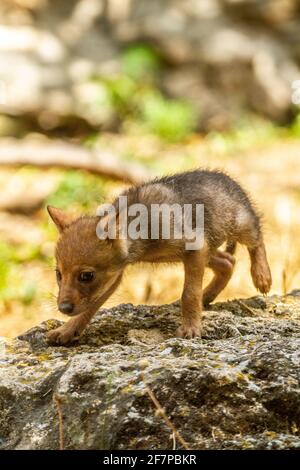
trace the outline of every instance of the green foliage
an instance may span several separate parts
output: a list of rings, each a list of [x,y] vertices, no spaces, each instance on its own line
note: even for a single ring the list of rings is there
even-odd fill
[[[292,136],[296,137],[300,137],[300,111],[296,116],[291,126],[291,129],[290,129]]]
[[[5,301],[9,301],[16,300],[21,302],[26,305],[30,305],[34,300],[37,294],[36,283],[26,281],[22,283],[22,278],[18,275],[21,273],[12,270],[9,277],[9,281],[6,286],[2,289],[0,289],[0,298]]]
[[[183,100],[167,99],[158,91],[153,87],[146,84],[137,82],[128,76],[124,75],[117,76],[119,77],[100,82],[102,87],[104,82],[110,97],[111,106],[119,119],[126,126],[127,122],[134,123],[144,131],[151,132],[168,141],[177,142],[182,140],[195,129],[196,121],[196,112],[193,105]],[[88,142],[92,145],[94,138]]]
[[[132,115],[136,112],[137,106],[136,102],[139,94],[139,89],[138,84],[129,77],[125,75],[121,75],[117,77],[112,79],[107,79],[105,82],[105,86],[107,87],[107,91],[110,98],[110,103],[119,118],[123,119],[130,115]]]
[[[183,139],[196,128],[196,112],[192,104],[182,100],[172,99],[167,99],[158,89],[156,82],[162,67],[161,60],[154,50],[144,45],[130,46],[122,55],[122,70],[118,75],[110,78],[93,77],[93,83],[106,90],[108,106],[113,110],[117,119],[128,129],[127,123],[134,124],[136,129],[140,127],[143,131],[151,132],[168,141],[177,142]],[[101,113],[101,105],[96,101],[92,105],[98,107],[98,112]]]
[[[1,243],[0,250],[0,295],[2,294],[3,290],[5,290],[6,289],[8,284],[9,270],[9,266],[6,259],[2,255],[2,245]]]
[[[209,133],[206,138],[209,148],[212,152],[224,155],[238,152],[242,152],[257,146],[262,145],[281,135],[282,131],[279,127],[276,127],[273,123],[257,118],[244,119],[244,120],[241,124],[225,132],[216,132],[214,131]]]
[[[189,103],[177,100],[168,100],[159,93],[150,93],[145,96],[141,104],[141,112],[142,120],[148,129],[164,139],[175,142],[183,139],[191,132],[192,132],[195,126],[195,111]]]
[[[36,284],[31,281],[24,280],[17,266],[25,261],[30,261],[35,256],[36,248],[31,247],[27,247],[27,254],[22,247],[15,247],[6,243],[2,242],[0,244],[0,299],[7,301],[12,300],[19,300],[26,304],[30,304],[36,296]]]
[[[131,78],[124,76],[106,81],[106,85],[110,95],[112,107],[113,107],[120,120],[122,120],[126,128],[126,122],[132,122],[141,127],[143,131],[151,132],[168,141],[175,142],[182,140],[195,129],[196,119],[196,112],[193,106],[188,102],[181,100],[174,100],[165,98],[162,94],[151,87],[134,82]]]
[[[3,264],[7,263],[20,264],[24,263],[26,261],[32,261],[38,258],[43,258],[39,250],[39,247],[29,244],[25,245],[21,245],[15,246],[1,241],[0,246],[0,263]]]
[[[77,205],[84,209],[88,209],[95,206],[103,200],[106,192],[106,183],[98,177],[74,170],[66,172],[56,191],[49,196],[46,201],[46,205],[52,205],[63,209],[67,209],[75,205]]]
[[[135,45],[130,47],[123,52],[122,59],[122,70],[124,74],[131,78],[135,80],[151,80],[156,77],[161,67],[161,61],[157,53],[150,47],[146,45]]]

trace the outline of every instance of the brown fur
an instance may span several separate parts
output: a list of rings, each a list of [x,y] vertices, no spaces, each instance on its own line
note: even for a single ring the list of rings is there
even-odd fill
[[[204,204],[205,224],[205,240],[204,247],[197,251],[188,251],[185,247],[185,240],[171,239],[163,239],[160,231],[158,240],[124,240],[118,238],[114,240],[100,240],[96,234],[96,227],[99,221],[107,224],[107,217],[83,217],[73,220],[67,214],[56,208],[48,208],[49,213],[61,233],[56,250],[57,269],[61,277],[59,284],[58,304],[69,302],[74,305],[74,309],[70,315],[74,317],[60,328],[49,332],[48,338],[51,343],[65,344],[80,334],[97,310],[114,291],[120,283],[123,272],[127,265],[141,261],[154,263],[182,261],[185,269],[185,278],[182,296],[182,325],[178,330],[178,336],[189,338],[201,335],[201,321],[202,305],[209,305],[225,287],[231,278],[235,262],[234,253],[237,242],[246,245],[250,254],[252,279],[256,288],[265,294],[271,289],[271,275],[266,256],[259,217],[245,192],[235,181],[223,173],[199,170],[167,177],[132,188],[122,193],[128,197],[128,207],[137,202],[142,203],[148,207],[152,204],[190,204],[194,206],[198,203]],[[202,284],[205,267],[209,267],[214,273],[213,279],[202,293]],[[79,281],[82,272],[93,272],[93,280],[87,284]],[[218,249],[225,241],[227,245],[225,251]],[[117,199],[114,203],[118,212]],[[195,222],[193,213],[192,221],[193,227]],[[149,232],[152,225],[149,221]]]

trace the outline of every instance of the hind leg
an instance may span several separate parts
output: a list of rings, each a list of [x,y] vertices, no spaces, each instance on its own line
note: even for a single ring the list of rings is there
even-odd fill
[[[206,248],[201,251],[195,251],[186,253],[184,260],[185,279],[184,283],[184,287],[181,300],[182,308],[182,326],[178,327],[177,334],[178,336],[184,338],[193,338],[201,335],[202,323],[202,283],[204,271],[206,263]]]
[[[272,278],[267,258],[265,246],[258,216],[253,216],[242,214],[240,217],[240,223],[239,230],[237,234],[237,241],[247,247],[250,256],[251,264],[251,274],[254,285],[261,293],[265,294],[269,292],[272,284]]]
[[[272,284],[272,280],[271,273],[267,259],[265,247],[264,243],[262,239],[260,239],[259,244],[255,247],[248,247],[251,263],[251,274],[253,281],[254,285],[261,293],[266,294],[268,293],[270,289]]]
[[[225,251],[224,252],[217,250],[216,254],[210,258],[208,265],[214,272],[214,276],[212,280],[209,284],[205,289],[203,293],[203,305],[208,306],[218,295],[227,285],[232,275],[235,263],[235,259],[232,255]]]

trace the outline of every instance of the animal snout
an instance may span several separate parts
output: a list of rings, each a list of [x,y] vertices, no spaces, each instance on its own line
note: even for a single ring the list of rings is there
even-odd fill
[[[69,314],[73,312],[74,308],[74,304],[73,304],[70,302],[61,302],[58,307],[61,312],[65,314]]]

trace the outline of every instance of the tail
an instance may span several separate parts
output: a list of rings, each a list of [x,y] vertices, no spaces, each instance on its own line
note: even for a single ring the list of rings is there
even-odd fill
[[[232,255],[234,255],[236,250],[237,244],[238,243],[234,241],[228,241],[226,245],[225,251],[228,253]]]

